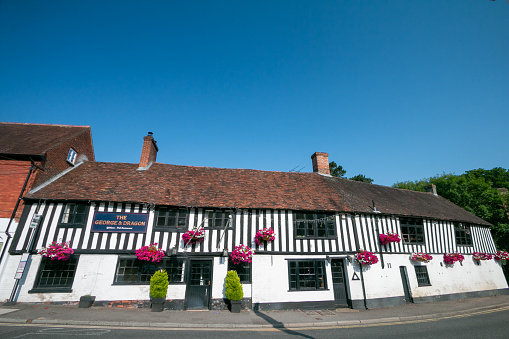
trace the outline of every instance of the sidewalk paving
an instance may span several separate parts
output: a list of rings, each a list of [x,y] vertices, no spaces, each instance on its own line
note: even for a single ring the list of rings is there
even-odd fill
[[[386,308],[369,310],[352,310],[348,309],[326,310],[306,310],[260,311],[246,310],[238,314],[233,314],[228,311],[207,310],[203,311],[173,311],[153,312],[149,309],[143,308],[114,308],[102,307],[80,308],[76,305],[55,305],[40,303],[21,303],[11,306],[0,306],[0,323],[79,325],[130,327],[189,328],[268,328],[322,327],[327,326],[371,324],[433,318],[463,314],[509,306],[509,294],[489,297],[477,298],[421,304],[410,304]]]

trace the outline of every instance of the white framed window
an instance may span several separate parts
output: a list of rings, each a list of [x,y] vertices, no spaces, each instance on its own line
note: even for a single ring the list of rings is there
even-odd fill
[[[72,148],[70,148],[69,151],[66,161],[67,160],[70,164],[75,165],[76,160],[77,156],[77,152]]]

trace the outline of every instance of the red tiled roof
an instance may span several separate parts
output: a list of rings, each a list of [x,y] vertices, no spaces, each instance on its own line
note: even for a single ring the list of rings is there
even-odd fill
[[[89,162],[79,166],[50,184],[26,196],[30,199],[65,200],[82,200],[147,203],[161,205],[197,207],[304,210],[373,213],[372,200],[374,200],[378,210],[385,214],[426,217],[445,220],[454,220],[486,225],[488,223],[443,198],[426,193],[397,189],[311,173],[273,172],[253,170],[182,166],[155,163],[146,171],[137,171],[138,164]]]
[[[86,131],[90,131],[90,126],[84,126],[55,125],[39,124],[12,123],[0,122],[0,154],[35,155],[43,155],[51,149],[72,138]]]

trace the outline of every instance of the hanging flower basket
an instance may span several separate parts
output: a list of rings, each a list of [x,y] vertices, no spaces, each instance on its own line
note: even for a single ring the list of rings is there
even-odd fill
[[[182,240],[183,240],[185,245],[190,245],[194,244],[198,242],[202,242],[205,236],[205,231],[202,229],[194,229],[184,233],[182,236]]]
[[[426,263],[432,260],[434,258],[430,255],[425,253],[419,252],[412,254],[411,259],[415,261],[424,262]]]
[[[386,245],[390,243],[398,243],[401,241],[400,237],[397,233],[391,232],[386,233],[388,234],[380,234],[379,236],[380,242],[382,245]]]
[[[491,254],[479,252],[474,252],[473,255],[473,259],[478,261],[483,260],[490,260],[494,257]]]
[[[265,228],[258,231],[257,232],[255,236],[255,243],[258,245],[262,245],[264,241],[265,242],[271,242],[275,239],[275,235],[273,229],[271,228]]]
[[[449,264],[452,265],[456,262],[459,261],[460,263],[465,259],[463,255],[458,253],[445,253],[444,256],[443,260],[445,264]]]
[[[71,242],[66,242],[58,243],[54,240],[49,246],[42,248],[38,253],[52,260],[60,260],[64,261],[69,260],[70,256],[74,253],[73,249],[69,247]]]
[[[165,253],[165,251],[159,248],[157,248],[157,243],[155,243],[148,246],[144,246],[139,249],[136,250],[135,253],[138,259],[140,260],[152,262],[160,262]]]
[[[233,264],[238,265],[242,263],[248,263],[252,262],[252,257],[254,254],[254,249],[253,251],[250,247],[240,244],[242,245],[235,246],[235,247],[231,254],[230,258]]]
[[[496,261],[497,260],[501,261],[502,264],[505,265],[507,260],[509,260],[509,252],[505,251],[497,251],[497,252],[494,257]]]
[[[372,252],[361,250],[361,251],[355,254],[355,259],[361,264],[366,265],[370,265],[375,264],[379,261],[377,256]]]

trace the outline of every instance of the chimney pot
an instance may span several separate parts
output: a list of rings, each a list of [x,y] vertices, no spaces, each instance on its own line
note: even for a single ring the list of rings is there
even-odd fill
[[[311,156],[313,168],[313,172],[326,175],[330,175],[330,170],[328,158],[328,153],[320,152],[316,152]]]
[[[158,149],[156,142],[153,137],[152,132],[148,132],[148,135],[143,138],[144,140],[141,156],[139,165],[139,169],[147,169],[152,163],[156,161]]]

